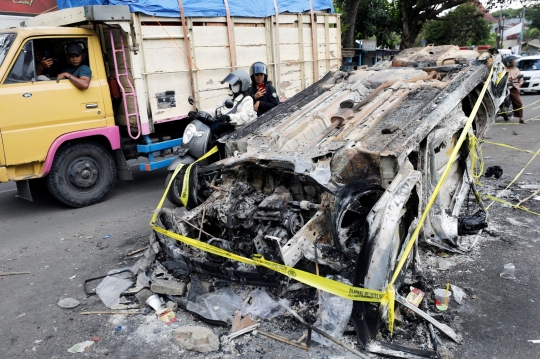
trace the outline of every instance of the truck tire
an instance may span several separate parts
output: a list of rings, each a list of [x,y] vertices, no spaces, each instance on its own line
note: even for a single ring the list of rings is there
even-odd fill
[[[170,203],[174,205],[179,207],[183,207],[183,204],[180,199],[180,191],[181,193],[184,177],[185,169],[179,170],[179,172],[170,187],[167,193],[167,198]],[[174,171],[171,171],[167,176],[165,183],[165,187],[166,189],[172,177]]]
[[[116,179],[116,168],[115,163],[110,153],[102,146],[96,142],[88,141],[64,145],[58,151],[55,157],[50,171],[47,177],[47,186],[51,194],[59,201],[71,207],[85,207],[103,201],[113,187]]]

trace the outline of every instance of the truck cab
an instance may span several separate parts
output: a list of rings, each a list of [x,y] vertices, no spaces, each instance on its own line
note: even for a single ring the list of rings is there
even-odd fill
[[[28,180],[47,176],[47,185],[52,194],[62,202],[71,206],[79,207],[95,203],[103,199],[111,189],[116,177],[115,170],[114,151],[120,149],[120,138],[119,129],[115,124],[110,94],[99,40],[94,30],[72,27],[8,28],[0,32],[0,101],[4,104],[0,121],[0,182],[17,181],[19,193],[23,198],[30,196]],[[79,90],[67,79],[57,80],[57,75],[70,66],[65,53],[65,47],[71,43],[75,43],[82,48],[83,63],[90,67],[92,75],[88,90]],[[44,70],[39,64],[45,57],[53,59],[53,66]]]

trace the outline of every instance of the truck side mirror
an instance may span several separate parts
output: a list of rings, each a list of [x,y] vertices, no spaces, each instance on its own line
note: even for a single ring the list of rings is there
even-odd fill
[[[232,100],[228,99],[224,101],[226,102],[224,103],[226,108],[230,109],[234,107],[234,104]]]
[[[190,97],[189,95],[188,100],[189,104],[194,105],[194,101],[191,95]]]

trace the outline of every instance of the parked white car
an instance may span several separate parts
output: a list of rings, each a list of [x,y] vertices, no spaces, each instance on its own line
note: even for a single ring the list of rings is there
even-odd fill
[[[517,61],[517,66],[522,74],[524,75],[524,82],[521,88],[521,93],[534,93],[532,92],[540,93],[540,56],[527,56],[523,57]]]

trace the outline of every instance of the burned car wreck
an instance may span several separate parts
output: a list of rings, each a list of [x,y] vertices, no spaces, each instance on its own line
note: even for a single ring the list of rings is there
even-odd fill
[[[407,49],[391,61],[372,68],[331,72],[319,81],[242,129],[219,141],[226,159],[212,163],[201,162],[194,165],[189,175],[189,202],[185,213],[162,208],[157,214],[162,226],[173,232],[208,243],[247,258],[260,254],[271,261],[322,275],[339,274],[356,286],[383,291],[388,284],[400,253],[415,227],[435,187],[486,81],[490,83],[469,132],[479,138],[484,137],[494,121],[506,82],[500,56],[492,52],[461,51],[454,46]],[[430,244],[455,252],[466,251],[460,241],[460,235],[475,233],[485,225],[481,211],[476,226],[461,226],[468,221],[460,211],[472,188],[470,147],[464,143],[424,224],[421,239]],[[275,287],[282,285],[284,277],[268,269],[249,265],[213,255],[160,235],[162,245],[171,257],[185,261],[191,270],[229,281],[258,286]],[[385,313],[380,304],[356,301],[350,318],[356,328],[358,341],[364,345],[375,338],[385,320]]]

